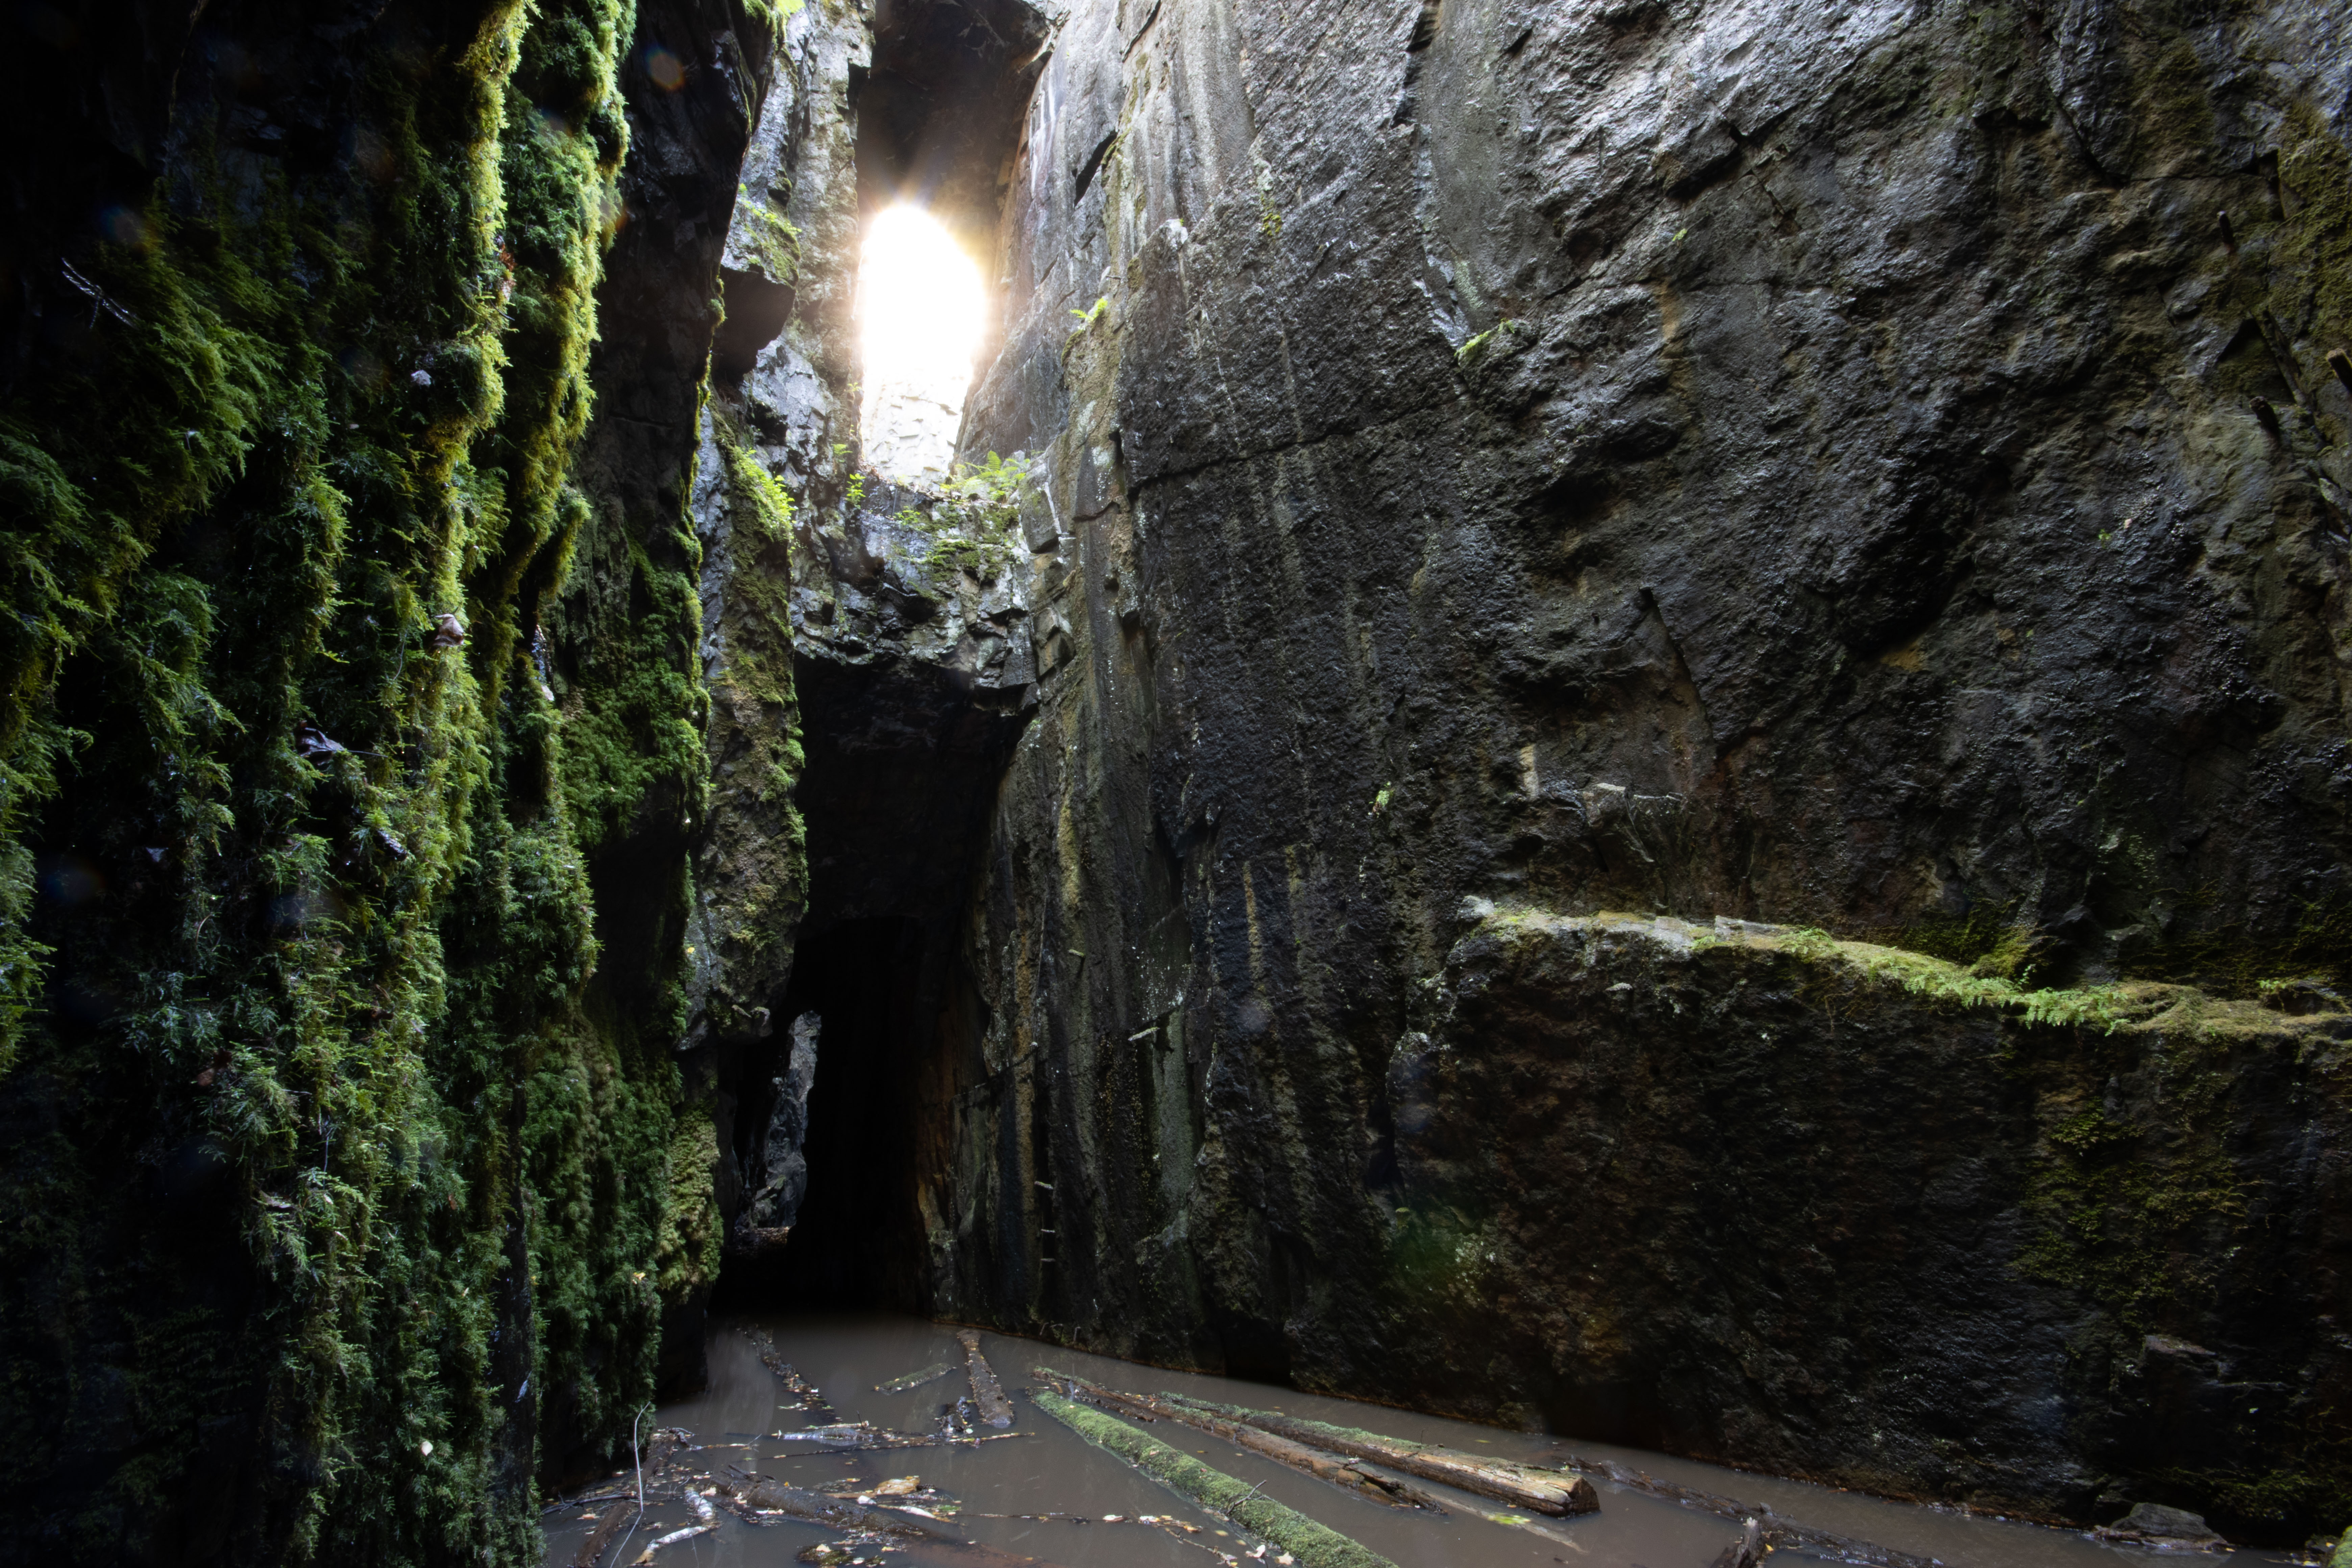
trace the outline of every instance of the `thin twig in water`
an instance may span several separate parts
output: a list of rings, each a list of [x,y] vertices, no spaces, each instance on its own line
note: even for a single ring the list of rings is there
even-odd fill
[[[625,1549],[642,1518],[644,1510],[644,1483],[641,1450],[639,1447],[639,1427],[643,1415],[651,1405],[643,1405],[633,1418],[632,1436],[633,1460],[636,1469],[636,1514],[622,1542],[620,1552],[616,1557],[615,1562],[625,1560]]]

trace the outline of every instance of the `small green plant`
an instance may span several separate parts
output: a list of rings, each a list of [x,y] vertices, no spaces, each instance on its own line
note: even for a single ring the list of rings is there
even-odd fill
[[[1085,310],[1072,309],[1068,313],[1077,319],[1077,325],[1072,329],[1072,336],[1079,335],[1092,327],[1108,310],[1109,300],[1105,296],[1097,299],[1090,308]]]
[[[985,581],[992,580],[1015,558],[1021,488],[1030,476],[1027,460],[1018,453],[1009,460],[992,451],[982,464],[959,465],[925,508],[904,508],[894,520],[930,537],[926,564],[956,567]]]
[[[853,509],[862,506],[866,494],[865,475],[861,472],[852,474],[845,491],[845,504]]]
[[[1465,368],[1479,362],[1485,355],[1498,333],[1507,339],[1522,331],[1521,324],[1515,319],[1506,318],[1495,326],[1466,340],[1455,351],[1457,364]]]

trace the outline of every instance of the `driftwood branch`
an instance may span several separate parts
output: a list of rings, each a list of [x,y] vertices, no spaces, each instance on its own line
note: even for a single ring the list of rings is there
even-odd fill
[[[1275,1413],[1219,1405],[1169,1394],[1162,1396],[1171,1405],[1219,1415],[1309,1447],[1361,1459],[1555,1517],[1598,1511],[1598,1497],[1589,1481],[1575,1476]]]
[[[1037,1407],[1091,1443],[1129,1462],[1169,1488],[1293,1554],[1306,1568],[1397,1568],[1394,1563],[1326,1526],[1259,1494],[1257,1487],[1249,1486],[1102,1412],[1048,1391],[1041,1391],[1032,1396]]]
[[[950,1374],[954,1369],[949,1363],[936,1363],[917,1371],[874,1386],[876,1392],[887,1393],[906,1392]]]
[[[1015,1555],[924,1527],[891,1510],[763,1479],[749,1481],[719,1480],[716,1489],[739,1510],[775,1513],[848,1533],[890,1537],[901,1542],[920,1543],[926,1550],[948,1552],[966,1560],[984,1563],[1034,1565],[1037,1568],[1051,1568],[1037,1558]]]
[[[1743,1535],[1727,1545],[1716,1560],[1711,1568],[1759,1568],[1763,1556],[1762,1533],[1758,1521],[1751,1517],[1745,1523]]]

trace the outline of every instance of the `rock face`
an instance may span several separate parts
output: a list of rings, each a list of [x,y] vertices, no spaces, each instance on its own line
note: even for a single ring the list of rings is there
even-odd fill
[[[2347,440],[2352,426],[2352,40],[2341,5],[2103,0],[1809,5],[1769,0],[1080,1],[819,0],[265,7],[20,6],[0,281],[0,1350],[21,1538],[89,1561],[529,1560],[534,1488],[611,1445],[656,1383],[690,1384],[713,1297],[905,1306],[1129,1352],[2024,1512],[2293,1541],[2352,1515],[2346,1282]],[[988,257],[1000,303],[950,484],[894,490],[863,472],[851,298],[861,219],[911,195]],[[777,1023],[824,1018],[814,1063]]]
[[[2334,1025],[2253,1003],[2334,1009],[2346,951],[2346,390],[2325,357],[2351,340],[2345,16],[2333,6],[1623,5],[1102,3],[1062,18],[1003,188],[1004,345],[967,407],[964,450],[1035,453],[1027,602],[1040,685],[970,868],[957,981],[899,1037],[917,1073],[914,1189],[895,1202],[926,1252],[900,1300],[1111,1349],[2071,1518],[2158,1499],[2283,1539],[2352,1509],[2333,1320],[2344,1310]],[[1579,925],[1606,910],[1815,927],[1951,962],[1938,985],[2060,987],[2069,1001],[1988,1011],[1850,978],[1843,958]],[[2101,984],[2155,981],[2119,1033],[2078,1020]]]
[[[1,1485],[18,1552],[60,1563],[536,1562],[541,1489],[610,1449],[653,1392],[662,1319],[694,1314],[719,1256],[711,1124],[681,1092],[691,865],[707,790],[688,496],[721,246],[777,33],[768,9],[719,0],[275,6],[39,5],[11,16],[0,326],[0,527],[9,615],[0,644],[0,1395],[16,1453]]]
[[[807,1186],[807,1165],[803,1152],[808,1128],[808,1100],[814,1079],[822,1021],[814,1014],[803,1014],[792,1026],[790,1051],[784,1075],[772,1080],[773,1100],[754,1172],[757,1182],[738,1225],[761,1241],[781,1240],[795,1222]]]

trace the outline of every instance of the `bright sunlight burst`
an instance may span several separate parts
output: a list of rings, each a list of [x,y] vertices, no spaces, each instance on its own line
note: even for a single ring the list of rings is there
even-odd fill
[[[862,420],[867,462],[877,471],[898,479],[938,479],[946,476],[983,321],[986,300],[977,267],[940,222],[919,206],[901,205],[886,208],[871,221],[863,243],[857,300],[864,357]]]

